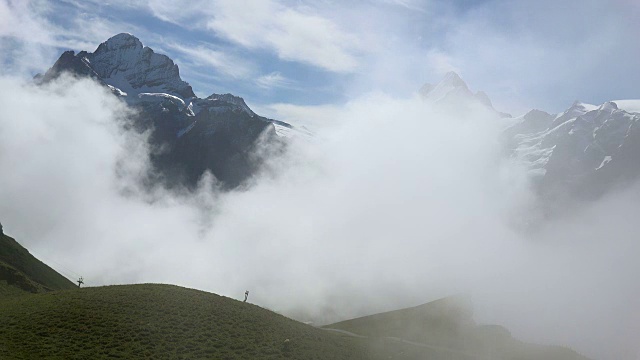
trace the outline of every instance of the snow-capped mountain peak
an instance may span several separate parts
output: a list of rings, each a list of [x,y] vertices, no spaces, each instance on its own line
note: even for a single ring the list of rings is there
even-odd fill
[[[444,84],[456,87],[467,87],[467,85],[457,73],[453,71],[448,71],[445,75],[443,79],[440,84],[444,86]]]
[[[93,53],[82,52],[77,55],[88,62],[92,68],[105,83],[133,96],[142,93],[164,93],[179,97],[183,99],[190,98],[195,96],[190,85],[180,78],[178,66],[167,56],[155,53],[151,48],[144,46],[138,38],[128,33],[122,33],[114,36],[99,45]]]
[[[230,188],[238,186],[255,172],[262,160],[255,156],[249,156],[256,145],[278,147],[283,145],[278,137],[294,133],[294,127],[286,123],[257,115],[250,109],[242,98],[231,94],[214,94],[204,99],[198,98],[189,84],[181,79],[178,67],[168,56],[156,53],[131,34],[123,33],[114,36],[99,45],[94,52],[81,51],[77,54],[73,51],[66,51],[46,73],[35,77],[36,84],[45,84],[65,74],[81,78],[89,76],[136,110],[128,120],[135,130],[150,131],[149,144],[154,150],[151,159],[159,180],[170,186],[196,186],[203,173],[211,172],[221,184]],[[284,134],[275,127],[287,130]]]
[[[550,126],[550,128],[554,128],[570,120],[574,119],[587,113],[591,111],[598,110],[599,106],[586,103],[576,100],[568,109],[563,112],[558,114],[553,121]]]
[[[104,42],[100,44],[96,52],[104,51],[115,50],[123,48],[140,48],[140,49],[144,47],[142,43],[138,38],[133,35],[129,33],[121,33],[111,37]]]
[[[465,81],[456,73],[452,71],[446,74],[440,82],[434,85],[427,83],[419,90],[419,93],[424,100],[432,103],[445,104],[451,106],[458,106],[465,103],[479,103],[492,110],[498,113],[499,117],[512,117],[508,114],[499,112],[495,110],[489,97],[485,92],[479,91],[474,94],[469,88]]]
[[[636,104],[640,105],[640,100],[619,101],[625,106],[621,107],[616,101],[609,101],[599,105],[594,105],[576,101],[566,110],[554,116],[540,111],[530,112],[505,131],[505,137],[513,155],[528,166],[538,190],[546,198],[555,200],[572,197],[583,198],[593,198],[619,183],[632,180],[640,174],[637,158],[640,151],[640,113],[629,111]]]
[[[443,101],[452,96],[466,96],[473,97],[473,95],[466,84],[456,72],[448,72],[439,83],[434,85],[427,83],[420,89],[420,93],[425,100],[436,102]]]

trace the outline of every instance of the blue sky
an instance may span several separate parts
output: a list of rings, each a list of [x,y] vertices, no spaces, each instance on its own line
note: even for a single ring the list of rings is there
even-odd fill
[[[302,107],[337,106],[369,92],[383,92],[400,97],[409,96],[425,82],[436,82],[447,71],[457,71],[473,89],[487,92],[498,109],[516,114],[535,108],[553,112],[562,111],[575,100],[596,103],[617,99],[640,98],[639,31],[640,4],[633,0],[498,1],[372,0],[345,1],[271,0],[200,0],[186,1],[164,0],[113,0],[106,2],[95,0],[0,0],[0,57],[4,63],[3,72],[27,77],[47,69],[65,49],[94,51],[99,43],[120,32],[129,32],[139,37],[144,44],[173,58],[180,67],[182,78],[191,83],[198,96],[230,92],[244,97],[250,105],[277,117],[274,104]]]

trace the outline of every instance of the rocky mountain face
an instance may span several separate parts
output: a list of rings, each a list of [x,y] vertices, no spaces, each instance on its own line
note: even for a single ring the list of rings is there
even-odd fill
[[[481,92],[473,93],[456,73],[448,73],[440,83],[435,85],[426,84],[419,92],[426,101],[449,104],[480,103],[504,118],[506,128],[503,133],[506,154],[517,159],[526,165],[536,190],[545,205],[552,211],[554,207],[563,206],[566,202],[594,199],[611,190],[624,185],[640,177],[640,100],[610,101],[598,106],[575,101],[564,113],[552,114],[539,110],[533,110],[522,116],[511,118],[495,110],[486,94]]]
[[[241,184],[253,174],[263,159],[256,155],[257,146],[283,146],[275,128],[292,127],[288,124],[259,116],[248,107],[242,98],[229,94],[215,94],[203,99],[197,97],[189,84],[180,78],[178,66],[167,56],[155,53],[151,48],[144,46],[136,36],[124,33],[116,35],[99,45],[93,53],[66,51],[45,74],[36,76],[36,82],[43,83],[51,81],[66,72],[78,77],[90,77],[109,89],[137,112],[131,124],[140,131],[152,130],[149,142],[154,150],[151,159],[157,174],[150,178],[161,181],[170,186],[195,186],[205,171],[210,171],[226,188],[233,188]]]

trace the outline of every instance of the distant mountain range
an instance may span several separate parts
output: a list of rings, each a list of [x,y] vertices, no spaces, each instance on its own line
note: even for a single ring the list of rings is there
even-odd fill
[[[53,66],[43,75],[37,75],[35,80],[43,85],[65,73],[94,79],[137,111],[131,125],[140,131],[151,129],[150,143],[154,149],[151,158],[155,173],[149,176],[149,181],[161,181],[170,186],[194,187],[205,172],[209,171],[227,188],[237,187],[252,176],[265,158],[257,155],[256,148],[263,145],[278,150],[287,144],[282,138],[296,132],[295,128],[287,123],[259,116],[250,109],[242,98],[231,94],[213,94],[203,99],[196,96],[189,84],[180,78],[178,66],[167,56],[156,53],[131,34],[121,33],[100,44],[93,53],[68,51],[63,53]],[[540,110],[533,110],[517,118],[496,110],[485,92],[472,92],[464,81],[454,72],[449,72],[439,84],[426,84],[418,91],[426,101],[455,107],[468,102],[483,105],[504,121],[503,139],[506,153],[526,164],[539,197],[552,209],[567,201],[597,198],[608,191],[636,179],[640,173],[640,100],[610,101],[598,106],[576,102],[561,114],[550,114]]]
[[[640,173],[640,100],[625,100],[623,101],[610,101],[600,105],[585,104],[578,101],[562,113],[552,114],[537,110],[533,110],[523,116],[516,118],[505,132],[507,148],[513,156],[525,163],[529,168],[539,193],[545,201],[560,204],[565,201],[594,199],[613,189],[622,187],[637,178]]]
[[[78,77],[88,77],[109,88],[111,92],[137,111],[132,124],[139,131],[153,130],[149,141],[154,150],[151,159],[156,171],[148,180],[159,180],[170,186],[177,185],[195,186],[205,171],[209,171],[227,188],[236,187],[248,179],[259,166],[262,160],[256,153],[256,146],[283,146],[279,136],[293,127],[286,123],[257,115],[250,109],[242,98],[231,94],[213,94],[203,99],[196,96],[189,84],[180,78],[178,66],[167,56],[156,53],[131,34],[121,33],[100,44],[93,53],[85,51],[66,51],[44,75],[35,75],[36,83],[45,84],[65,73]]]
[[[456,73],[447,74],[441,82],[435,85],[426,84],[419,92],[426,101],[456,106],[463,102],[483,105],[503,118],[505,128],[503,135],[506,154],[526,164],[537,194],[551,213],[569,202],[594,199],[613,189],[620,188],[637,179],[640,174],[640,100],[617,100],[598,105],[587,104],[577,101],[562,113],[552,114],[539,110],[532,110],[526,114],[515,118],[494,109],[487,95],[482,92],[473,93]]]

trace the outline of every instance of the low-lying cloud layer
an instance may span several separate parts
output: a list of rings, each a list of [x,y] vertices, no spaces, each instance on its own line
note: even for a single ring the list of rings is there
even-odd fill
[[[503,324],[524,340],[568,345],[599,359],[633,359],[638,355],[637,341],[640,310],[636,302],[640,288],[635,278],[640,266],[635,259],[640,246],[635,236],[640,226],[634,219],[639,203],[637,188],[614,195],[562,219],[548,221],[534,233],[523,232],[523,226],[536,211],[524,169],[502,156],[498,135],[504,124],[482,109],[472,107],[453,113],[431,107],[416,98],[399,99],[383,94],[369,94],[331,112],[337,116],[310,140],[295,141],[287,155],[274,160],[248,189],[223,194],[215,192],[206,180],[196,193],[171,193],[159,188],[144,193],[137,182],[148,166],[144,137],[121,130],[129,111],[105,90],[89,81],[65,81],[38,89],[13,78],[1,78],[0,86],[7,90],[0,99],[0,217],[6,233],[14,236],[36,255],[68,275],[83,275],[88,285],[142,282],[164,282],[199,288],[238,298],[250,289],[250,301],[275,310],[320,323],[427,302],[445,295],[468,292],[475,300],[477,321]]]

